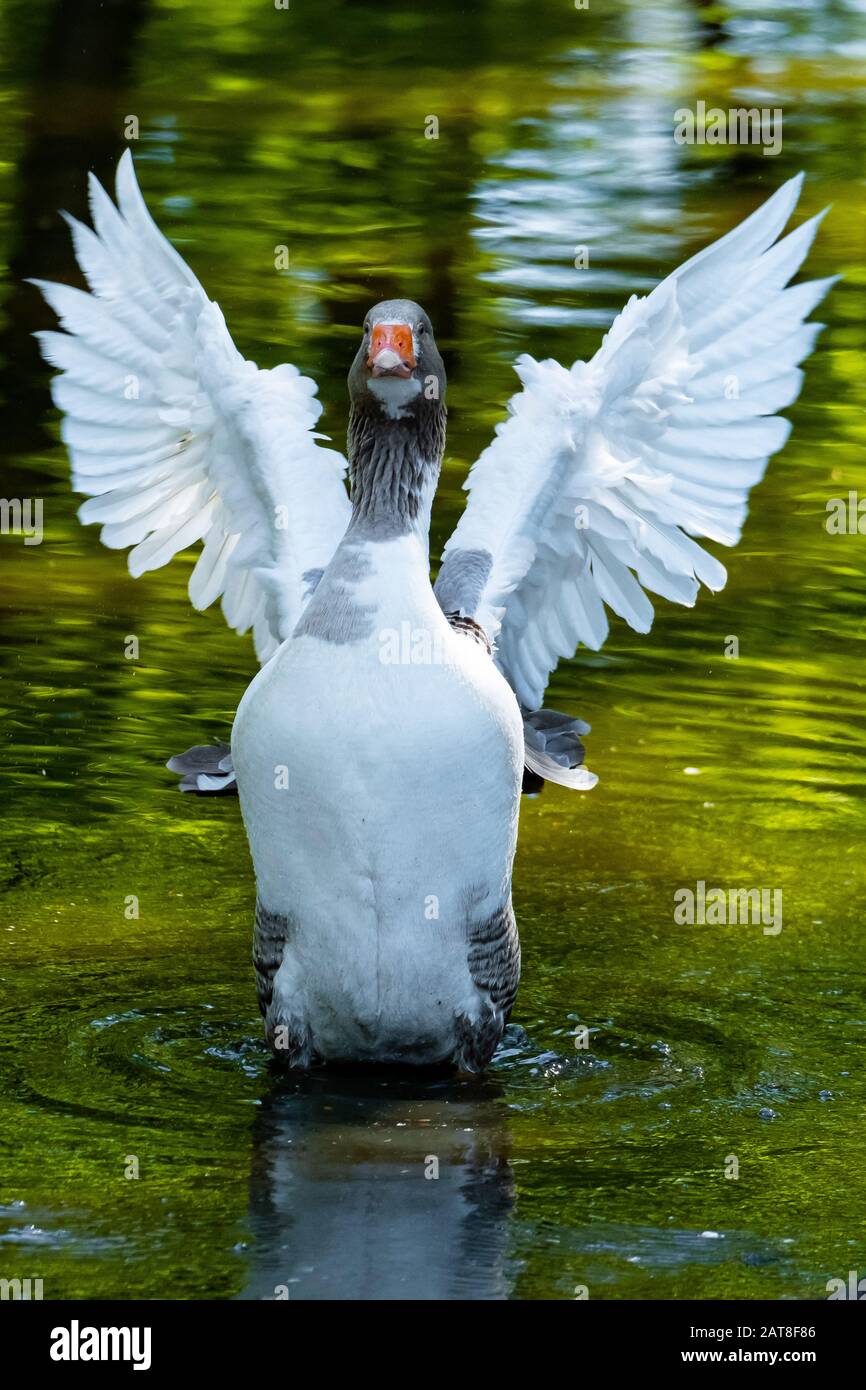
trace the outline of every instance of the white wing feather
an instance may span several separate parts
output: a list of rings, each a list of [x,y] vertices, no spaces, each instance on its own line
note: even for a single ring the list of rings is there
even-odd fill
[[[90,496],[78,513],[83,523],[102,522],[101,540],[111,548],[132,547],[127,562],[133,576],[158,568],[196,541],[204,543],[189,582],[190,600],[201,610],[221,596],[225,620],[240,633],[252,628],[257,654],[263,662],[294,629],[309,587],[306,574],[326,567],[349,521],[350,507],[344,483],[345,459],[318,444],[313,428],[321,412],[314,383],[288,364],[262,371],[238,354],[220,311],[151,218],[138,187],[129,151],[118,165],[116,208],[95,178],[89,182],[94,231],[69,217],[76,254],[92,293],[36,280],[67,332],[38,333],[45,358],[62,372],[52,383],[53,400],[64,414],[62,435],[71,457],[73,488]]]
[[[523,355],[515,366],[524,388],[509,403],[510,416],[469,473],[470,501],[443,554],[452,576],[459,576],[461,554],[485,555],[490,568],[482,590],[472,594],[472,615],[498,640],[497,661],[525,708],[539,708],[551,671],[582,644],[597,651],[608,635],[606,605],[641,633],[649,630],[654,612],[645,589],[690,607],[701,583],[716,591],[727,581],[724,567],[691,538],[704,537],[728,546],[737,543],[747,513],[748,490],[762,478],[770,455],[783,446],[791,425],[775,414],[797,398],[803,377],[798,365],[810,352],[822,325],[804,322],[833,282],[832,278],[784,288],[809,251],[820,216],[777,241],[797,201],[803,175],[791,180],[741,225],[687,262],[644,299],[633,298],[614,322],[594,359],[565,367]]]

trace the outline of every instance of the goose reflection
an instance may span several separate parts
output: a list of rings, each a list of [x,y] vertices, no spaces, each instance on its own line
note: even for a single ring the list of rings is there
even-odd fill
[[[397,1078],[327,1074],[285,1083],[265,1097],[254,1127],[250,1199],[251,1269],[243,1299],[423,1300],[508,1298],[515,1273],[508,1255],[509,1219],[514,1200],[508,1120],[498,1085],[490,1079],[468,1083]]]

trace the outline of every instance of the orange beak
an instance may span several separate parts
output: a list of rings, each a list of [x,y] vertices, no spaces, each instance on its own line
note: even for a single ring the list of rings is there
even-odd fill
[[[411,326],[405,324],[378,324],[373,327],[367,365],[375,377],[384,376],[409,377],[416,364]]]

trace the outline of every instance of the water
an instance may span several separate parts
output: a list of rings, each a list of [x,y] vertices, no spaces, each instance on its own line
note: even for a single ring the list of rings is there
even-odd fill
[[[46,1297],[554,1297],[824,1297],[826,1280],[863,1267],[864,1105],[864,538],[826,533],[826,499],[866,487],[862,182],[865,53],[861,5],[680,5],[513,3],[296,6],[273,14],[253,2],[3,5],[0,348],[5,360],[4,494],[45,498],[44,544],[2,537],[2,786],[0,1276],[43,1277]],[[317,377],[335,439],[346,425],[345,377],[365,307],[382,295],[411,294],[429,309],[449,366],[450,438],[432,538],[437,555],[462,506],[461,482],[516,384],[509,364],[520,349],[569,361],[592,354],[613,313],[804,166],[803,216],[834,204],[808,264],[811,274],[846,274],[819,313],[827,325],[795,409],[793,437],[759,489],[724,592],[685,612],[659,602],[654,633],[641,639],[616,620],[602,654],[581,653],[554,676],[548,700],[592,721],[588,763],[602,780],[587,796],[551,788],[524,804],[515,885],[525,971],[511,1030],[487,1076],[476,1085],[371,1077],[279,1078],[260,1041],[249,956],[254,882],[236,803],[178,797],[162,762],[186,744],[224,736],[254,666],[250,645],[186,604],[191,555],[136,583],[77,521],[46,378],[28,334],[51,320],[24,275],[74,278],[68,238],[53,209],[84,213],[84,169],[110,174],[130,112],[139,116],[139,176],[154,213],[223,308],[238,346],[266,366],[289,358]],[[696,102],[783,105],[784,151],[675,146],[672,111]],[[673,894],[696,884],[782,890],[784,927],[677,925]],[[274,271],[274,246],[289,246],[290,270]],[[423,139],[427,115],[439,116],[439,141]],[[128,634],[140,639],[139,661],[123,658]],[[577,245],[590,247],[590,268],[574,270]]]

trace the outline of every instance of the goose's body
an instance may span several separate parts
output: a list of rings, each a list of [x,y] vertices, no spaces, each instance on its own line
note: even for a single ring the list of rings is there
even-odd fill
[[[428,317],[412,300],[385,301],[370,312],[349,378],[351,503],[343,483],[346,461],[317,443],[315,386],[289,365],[262,372],[236,352],[218,308],[151,221],[126,154],[118,169],[118,207],[92,182],[95,232],[72,222],[76,251],[94,294],[41,285],[70,334],[42,333],[44,354],[63,371],[54,383],[85,521],[102,521],[105,544],[126,547],[133,575],[159,566],[196,540],[204,543],[190,581],[191,601],[202,609],[219,597],[230,626],[253,633],[262,667],[238,707],[230,750],[196,749],[171,762],[188,790],[219,791],[237,785],[257,878],[254,959],[266,1034],[276,1053],[296,1066],[320,1060],[485,1066],[500,1039],[517,989],[520,953],[510,894],[522,779],[588,789],[579,720],[541,708],[549,675],[561,658],[606,641],[609,607],[639,632],[650,629],[653,611],[645,589],[691,606],[700,586],[722,588],[726,571],[694,538],[735,545],[747,513],[747,497],[790,428],[776,413],[795,400],[819,326],[805,321],[831,282],[787,285],[810,248],[818,217],[778,241],[797,200],[801,179],[791,180],[747,220],[622,311],[590,363],[517,361],[523,388],[469,477],[470,498],[431,588],[428,547],[430,513],[445,441],[445,376]]]
[[[454,1060],[467,1070],[486,1060],[498,1040],[517,987],[519,955],[511,905],[511,880],[523,759],[523,725],[515,696],[481,644],[451,628],[432,593],[425,539],[414,533],[382,540],[345,539],[312,598],[301,631],[288,640],[254,680],[238,708],[231,749],[257,880],[256,962],[269,1040],[296,1061],[350,1059],[434,1064]],[[363,617],[346,619],[347,600]]]

